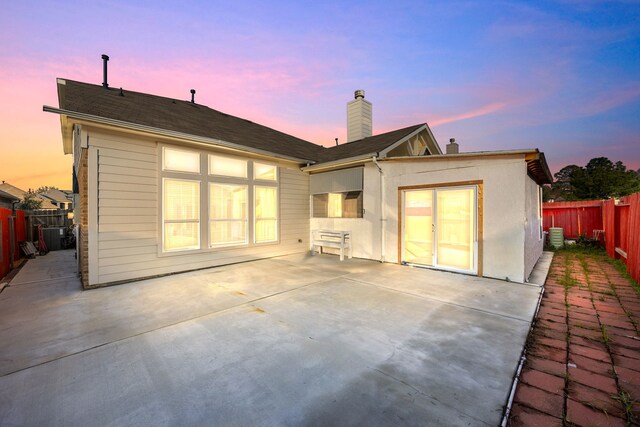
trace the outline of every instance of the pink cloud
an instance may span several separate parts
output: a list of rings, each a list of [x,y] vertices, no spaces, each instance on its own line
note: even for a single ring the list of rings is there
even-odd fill
[[[430,126],[435,127],[445,124],[474,118],[492,114],[499,111],[504,109],[508,104],[504,102],[495,102],[473,110],[451,116],[437,118],[430,121]]]

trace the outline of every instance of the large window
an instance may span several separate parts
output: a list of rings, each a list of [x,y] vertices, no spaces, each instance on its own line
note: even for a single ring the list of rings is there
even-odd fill
[[[172,251],[192,249],[198,249],[200,246],[200,182],[194,181],[172,179],[164,178],[163,183],[163,247],[165,251]]]
[[[255,242],[258,243],[276,241],[277,239],[277,189],[276,187],[269,187],[255,186],[255,199],[254,203],[255,209]]]
[[[278,241],[278,166],[242,158],[166,146],[162,148],[161,174],[162,178],[162,252],[173,252],[189,250],[202,250]]]
[[[209,185],[209,215],[210,219],[209,230],[209,238],[210,246],[215,246],[239,244],[243,244],[247,243],[247,186],[211,183]]]
[[[350,191],[352,192],[313,194],[313,217],[318,218],[362,218],[363,214],[362,195],[362,191]]]

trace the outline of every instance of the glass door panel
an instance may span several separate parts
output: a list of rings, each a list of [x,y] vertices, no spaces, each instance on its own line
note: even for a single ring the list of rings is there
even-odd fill
[[[403,261],[406,262],[427,265],[433,265],[433,215],[432,211],[433,201],[433,190],[420,190],[418,191],[408,191],[404,192],[404,218],[403,222],[404,226],[403,241]]]
[[[442,189],[436,190],[436,204],[437,208],[436,221],[436,253],[437,265],[439,266],[464,270],[474,270],[475,242],[475,189],[471,188],[446,190]]]

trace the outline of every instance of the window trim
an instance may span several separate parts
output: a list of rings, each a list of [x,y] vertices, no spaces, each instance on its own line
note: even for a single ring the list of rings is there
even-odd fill
[[[270,162],[252,161],[252,177],[253,181],[256,181],[262,183],[279,183],[279,175],[278,166]],[[267,179],[256,178],[256,165],[270,166],[275,168],[275,177],[273,180]]]
[[[280,195],[279,186],[275,185],[254,185],[253,188],[253,233],[252,240],[254,245],[261,245],[279,243],[280,241]],[[276,218],[260,218],[260,220],[275,220],[276,223],[275,228],[275,240],[267,240],[258,242],[256,234],[257,223],[258,219],[256,213],[256,188],[274,188],[276,191],[275,203],[276,203]]]
[[[176,148],[172,146],[162,146],[161,153],[161,158],[159,163],[160,165],[160,171],[163,173],[170,173],[185,174],[198,175],[202,174],[202,168],[201,153],[198,151],[186,150],[182,148]],[[199,170],[198,172],[178,170],[172,169],[165,169],[165,153],[166,149],[175,151],[179,151],[189,153],[197,153],[199,157]]]
[[[225,247],[233,247],[248,246],[249,242],[249,235],[250,231],[249,226],[250,213],[249,198],[249,184],[239,184],[223,182],[213,182],[208,179],[207,184],[208,198],[207,202],[208,204],[207,208],[208,212],[207,225],[207,245],[208,249],[213,249]],[[211,204],[210,196],[211,194],[211,189],[213,185],[228,186],[232,186],[244,188],[245,192],[246,214],[244,219],[211,219],[211,213],[209,208]],[[229,242],[215,243],[211,241],[211,222],[229,222],[231,221],[244,221],[245,234],[245,238],[243,242]]]
[[[259,158],[247,156],[234,156],[226,153],[199,147],[184,147],[170,143],[158,142],[157,147],[158,160],[157,165],[157,181],[159,190],[157,232],[157,257],[166,257],[213,252],[224,250],[247,249],[254,246],[277,245],[281,243],[280,227],[281,217],[280,205],[281,201],[281,190],[280,185],[281,175],[281,165],[275,161],[266,161]],[[164,250],[164,191],[163,182],[165,178],[200,182],[200,205],[199,248],[167,251]],[[236,185],[242,185],[247,187],[247,236],[246,243],[232,243],[228,245],[212,245],[210,241],[209,198],[209,183]],[[276,189],[276,233],[275,240],[260,242],[255,242],[255,187],[271,187]],[[164,148],[193,152],[199,154],[200,164],[200,173],[163,170],[164,154]],[[245,161],[247,166],[247,178],[219,175],[213,175],[209,173],[209,155],[232,158]],[[271,180],[254,179],[254,163],[258,163],[275,167],[276,179]]]
[[[198,193],[202,193],[202,185],[201,181],[192,179],[163,176],[161,177],[162,183],[162,189],[161,196],[162,200],[161,207],[161,240],[159,246],[164,254],[170,253],[169,254],[198,251],[202,246],[202,235],[201,231],[202,217],[202,202],[201,198],[199,199],[198,220],[165,220],[165,184],[167,180],[189,182],[198,184]],[[198,240],[197,247],[191,247],[175,249],[165,249],[165,224],[171,224],[194,223],[198,223],[198,234],[197,232]]]
[[[222,154],[214,153],[208,152],[210,153],[206,153],[207,165],[207,177],[241,180],[251,180],[250,175],[249,177],[250,162],[253,162],[249,159],[236,157]],[[211,171],[211,163],[210,158],[213,157],[224,158],[237,161],[242,161],[245,167],[244,170],[244,176],[237,176],[217,174]]]

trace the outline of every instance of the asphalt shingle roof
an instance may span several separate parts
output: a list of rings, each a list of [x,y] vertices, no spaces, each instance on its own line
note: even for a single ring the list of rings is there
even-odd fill
[[[232,116],[196,103],[126,90],[120,96],[120,89],[110,88],[105,90],[102,86],[67,80],[65,84],[58,84],[59,105],[61,109],[167,130],[198,136],[218,139],[236,144],[296,158],[314,160],[323,147],[247,120]]]
[[[101,86],[69,80],[65,80],[65,84],[58,84],[59,105],[61,109],[110,119],[198,136],[217,139],[235,144],[291,157],[318,162],[326,162],[379,152],[420,127],[420,124],[328,148],[304,140],[247,120],[226,114],[196,103],[126,90],[120,96],[120,89],[112,88],[106,89]]]
[[[416,125],[396,130],[350,142],[329,148],[319,153],[318,161],[322,163],[332,161],[369,154],[373,155],[385,149],[423,126],[423,124]]]

